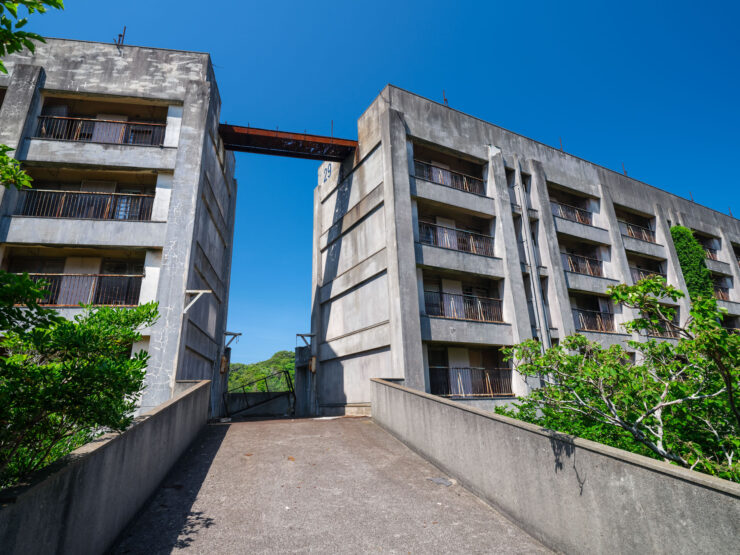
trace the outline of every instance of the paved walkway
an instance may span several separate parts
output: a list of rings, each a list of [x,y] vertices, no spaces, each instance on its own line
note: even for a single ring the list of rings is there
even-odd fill
[[[313,552],[320,553],[545,553],[544,547],[504,517],[457,484],[365,417],[332,419],[280,420],[255,421],[209,426],[171,472],[146,509],[121,537],[113,553],[123,554],[187,552],[204,554]]]

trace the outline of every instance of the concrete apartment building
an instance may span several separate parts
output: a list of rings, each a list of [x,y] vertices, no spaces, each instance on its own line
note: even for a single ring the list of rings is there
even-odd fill
[[[9,74],[0,74],[0,142],[16,149],[15,155],[34,179],[32,191],[0,190],[0,265],[9,272],[24,272],[50,283],[50,294],[43,302],[70,317],[79,311],[79,302],[97,305],[132,306],[155,299],[160,305],[160,320],[145,332],[141,346],[151,354],[142,406],[143,411],[169,399],[182,380],[213,379],[211,411],[218,415],[226,367],[223,363],[236,190],[233,153],[225,151],[218,133],[220,99],[209,54],[64,40],[48,39],[47,44],[39,44],[34,55],[27,52],[4,58]]]
[[[692,229],[704,245],[719,304],[730,312],[723,325],[740,329],[740,221],[641,182],[389,85],[358,120],[358,152],[342,163],[325,163],[320,167],[314,201],[312,364],[299,368],[297,383],[305,389],[298,407],[323,414],[368,411],[371,377],[390,378],[421,390],[485,408],[527,393],[533,385],[511,370],[501,357],[500,348],[533,337],[548,346],[577,331],[606,345],[632,339],[619,326],[630,315],[605,297],[608,285],[633,282],[650,274],[664,275],[670,284],[686,290],[669,229],[677,223]],[[689,314],[685,298],[677,308],[681,321]]]

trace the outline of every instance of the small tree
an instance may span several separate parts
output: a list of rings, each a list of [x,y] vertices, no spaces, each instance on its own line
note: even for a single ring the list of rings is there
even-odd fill
[[[558,345],[543,352],[539,343],[528,341],[507,350],[507,356],[516,360],[516,369],[522,374],[542,377],[545,385],[519,402],[516,408],[499,408],[497,412],[555,429],[740,482],[740,421],[738,391],[740,383],[740,337],[721,327],[722,314],[713,298],[694,300],[690,316],[683,326],[674,323],[674,311],[659,302],[668,299],[674,302],[684,294],[667,284],[662,277],[652,277],[632,286],[620,285],[611,289],[610,294],[615,301],[638,311],[643,316],[625,325],[628,331],[636,331],[646,336],[646,341],[628,341],[636,353],[632,356],[618,344],[606,348],[582,335],[569,336]],[[670,329],[679,337],[676,342],[655,340],[652,335]]]
[[[156,303],[149,303],[132,309],[101,308],[87,310],[72,321],[56,317],[48,326],[8,330],[0,343],[5,355],[0,360],[0,486],[9,486],[88,440],[100,429],[123,431],[132,422],[132,415],[142,391],[148,354],[143,351],[132,353],[132,345],[141,338],[138,328],[152,325],[157,317]]]

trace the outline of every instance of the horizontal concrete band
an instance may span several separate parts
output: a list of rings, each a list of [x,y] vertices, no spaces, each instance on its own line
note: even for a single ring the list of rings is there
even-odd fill
[[[196,382],[172,399],[153,410],[122,434],[109,434],[76,450],[68,457],[40,472],[30,484],[5,493],[0,509],[0,551],[7,553],[42,554],[96,554],[105,552],[154,491],[180,456],[207,423],[210,389],[210,380]]]
[[[737,524],[740,520],[740,485],[617,449],[543,429],[536,426],[476,409],[382,380],[372,379],[372,414],[375,421],[408,445],[509,516],[512,520],[553,549],[568,553],[735,553],[737,546]]]

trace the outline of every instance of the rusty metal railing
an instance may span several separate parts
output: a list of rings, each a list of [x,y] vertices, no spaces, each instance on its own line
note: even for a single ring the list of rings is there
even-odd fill
[[[50,218],[94,219],[146,221],[151,220],[152,210],[154,199],[154,195],[106,193],[67,191],[34,189],[21,191],[16,209],[15,215]]]
[[[415,160],[415,177],[417,177],[437,184],[480,195],[485,195],[485,189],[483,180],[478,178],[461,173],[438,167],[428,163]]]
[[[434,246],[490,257],[494,257],[494,241],[493,237],[468,231],[461,230],[424,222],[419,222],[419,234],[420,242]]]
[[[107,120],[79,117],[45,116],[39,116],[35,138],[39,138],[82,142],[158,146],[163,145],[165,133],[166,124],[162,123],[138,122]]]
[[[665,280],[668,276],[664,273],[643,268],[637,267],[630,267],[630,269],[633,280],[635,283],[643,279],[655,276],[662,276]]]
[[[588,275],[598,277],[603,277],[603,261],[595,258],[579,255],[567,253],[561,253],[565,269],[570,272]]]
[[[615,332],[614,314],[607,312],[582,309],[572,309],[574,319],[577,331]]]
[[[456,294],[434,291],[424,291],[426,314],[430,316],[461,320],[498,323],[503,322],[502,309],[502,301],[498,299],[468,295]]]
[[[447,397],[470,398],[486,398],[512,395],[512,372],[510,368],[495,368],[491,369],[477,368],[450,368],[430,367],[430,390],[432,394]]]
[[[716,299],[724,301],[729,301],[730,299],[729,292],[729,288],[727,287],[715,285],[714,288],[714,295]]]
[[[62,274],[35,273],[27,275],[32,281],[45,283],[46,295],[39,304],[51,307],[76,307],[82,304],[88,304],[100,306],[119,306],[130,307],[138,305],[143,275],[107,274]]]
[[[592,214],[590,211],[556,201],[551,200],[550,202],[553,215],[579,223],[591,226],[593,221]]]
[[[618,223],[620,227],[621,235],[652,243],[657,243],[656,238],[655,231],[648,228],[624,221],[618,219]]]
[[[705,255],[707,259],[712,259],[710,260],[718,261],[718,250],[710,247],[704,246]]]

